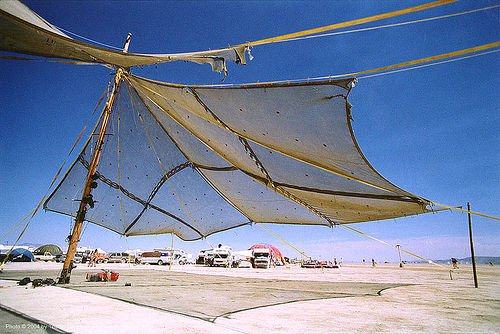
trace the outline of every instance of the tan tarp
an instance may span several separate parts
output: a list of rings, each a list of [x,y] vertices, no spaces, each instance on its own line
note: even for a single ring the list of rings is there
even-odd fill
[[[84,43],[68,37],[59,30],[36,14],[23,4],[16,0],[0,0],[0,50],[46,57],[59,58],[90,62],[105,63],[125,68],[134,66],[145,65],[180,60],[189,61],[201,64],[210,64],[215,72],[226,72],[226,61],[233,61],[246,65],[245,53],[248,47],[244,46],[232,47],[207,51],[184,53],[162,54],[143,54],[125,53]]]
[[[223,88],[177,85],[153,81],[127,74],[113,105],[108,131],[96,175],[98,187],[91,191],[94,201],[85,214],[86,220],[125,235],[173,233],[186,240],[193,240],[217,232],[253,222],[318,225],[328,226],[393,218],[429,212],[429,202],[394,185],[379,174],[367,161],[356,142],[351,125],[351,108],[348,99],[354,78],[308,83],[247,85]],[[225,61],[233,61],[245,64],[246,45],[210,51],[175,54],[139,54],[125,53],[84,43],[70,38],[18,1],[0,1],[0,50],[42,56],[110,64],[126,68],[133,66],[180,60],[211,64],[213,70],[226,72]],[[97,136],[91,136],[81,153],[44,205],[45,209],[74,216],[77,211],[88,169]]]
[[[191,240],[251,222],[317,225],[333,225],[387,219],[429,212],[427,206],[429,202],[397,187],[379,175],[365,159],[356,142],[351,127],[350,105],[347,99],[354,79],[296,84],[266,84],[221,88],[167,84],[129,75],[127,81],[122,82],[113,110],[109,131],[98,168],[99,187],[92,192],[96,202],[94,208],[88,210],[86,219],[121,234],[132,235],[175,232],[182,239]],[[46,209],[75,216],[78,204],[70,199],[80,197],[94,142],[90,142],[45,205]]]

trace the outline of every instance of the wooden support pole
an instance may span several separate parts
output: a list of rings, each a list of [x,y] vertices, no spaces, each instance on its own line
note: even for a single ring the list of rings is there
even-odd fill
[[[473,243],[472,228],[470,208],[470,203],[467,203],[468,209],[468,217],[469,229],[470,243],[471,253],[471,257],[473,272],[474,282],[475,288],[478,288],[478,281],[477,277],[476,264],[474,250]]]
[[[123,68],[117,68],[111,93],[109,95],[106,103],[104,107],[104,113],[100,130],[88,171],[87,176],[78,211],[76,215],[74,228],[73,228],[68,247],[68,249],[62,271],[58,280],[58,284],[62,284],[69,283],[71,272],[73,268],[73,261],[76,251],[83,223],[89,203],[91,208],[95,205],[91,193],[92,189],[96,187],[95,175],[101,154],[105,136],[111,113],[111,109],[113,105],[114,99],[119,88],[120,79],[123,72]],[[124,44],[123,52],[127,52],[130,41],[131,34],[129,33]]]

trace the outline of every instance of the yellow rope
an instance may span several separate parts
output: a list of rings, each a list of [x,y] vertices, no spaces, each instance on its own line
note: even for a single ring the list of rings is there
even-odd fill
[[[429,57],[411,61],[369,70],[351,73],[335,76],[339,78],[342,77],[359,76],[357,75],[379,72],[387,70],[409,66],[423,63],[457,56],[465,54],[484,50],[500,46],[500,42],[491,43],[475,47],[443,54]]]
[[[455,210],[458,211],[465,213],[468,213],[479,216],[495,220],[499,220],[500,222],[500,218],[483,214],[480,213],[462,209],[457,207],[453,207],[441,204],[436,203],[434,202],[430,202],[431,205],[434,205],[449,209]]]
[[[3,271],[4,266],[9,256],[14,249],[14,248],[26,230],[31,221],[31,220],[36,213],[43,202],[46,196],[46,194],[45,194],[40,201],[35,209],[33,210],[30,218],[16,240],[13,245],[10,249],[2,263],[0,267],[0,271]]]
[[[346,228],[363,235],[374,240],[389,246],[393,246],[392,245],[382,240],[376,238],[365,233],[355,229],[349,226],[342,224],[339,225],[345,228]]]
[[[260,40],[247,43],[241,45],[246,45],[253,46],[267,44],[281,41],[293,38],[314,34],[336,29],[375,21],[383,19],[423,10],[455,2],[459,0],[441,0],[430,3],[405,9],[382,14],[369,17],[326,26],[302,31],[298,32],[275,37]]]
[[[380,29],[400,26],[418,23],[430,21],[458,16],[468,14],[500,7],[500,5],[492,5],[494,6],[483,7],[483,8],[466,11],[457,13],[434,17],[424,19],[409,21],[398,23],[365,28],[356,29],[338,32],[327,33],[323,34],[308,36],[299,37],[287,39],[278,42],[283,42],[296,41],[306,39],[310,39],[331,36],[352,33]]]
[[[341,227],[345,228],[362,235],[384,244],[393,247],[397,247],[385,241],[376,238],[363,232],[353,228],[344,224],[340,224]],[[418,258],[427,262],[443,268],[448,269],[447,268],[443,266],[421,256],[415,254],[400,247],[400,250],[408,254]]]
[[[363,76],[357,77],[358,80],[369,78],[386,75],[396,73],[413,70],[432,66],[458,61],[470,58],[472,58],[484,55],[493,53],[500,52],[500,48],[495,50],[482,52],[483,53],[478,53],[471,55],[455,58],[432,63],[406,68],[390,71],[379,73]]]
[[[36,210],[34,208],[30,213],[19,222],[10,230],[3,235],[2,238],[3,239],[9,234],[13,231],[23,222]]]
[[[284,243],[292,248],[305,257],[311,260],[312,261],[314,261],[311,257],[306,254],[298,249],[294,246],[280,237],[270,230],[264,226],[260,223],[256,223],[256,224],[277,238]]]
[[[340,225],[340,226],[367,237],[371,239],[392,247],[397,247],[385,241],[381,240],[363,232],[353,228],[347,225],[341,224]],[[283,242],[294,249],[301,254],[306,257],[313,261],[312,258],[305,254],[289,243],[259,223],[255,223],[259,226],[270,233],[281,241]],[[442,268],[447,269],[447,268],[430,260],[418,255],[411,252],[400,247],[400,250],[410,255]]]
[[[313,78],[315,80],[320,79],[337,78],[377,72],[383,71],[389,69],[393,69],[422,63],[456,56],[488,49],[500,46],[500,41],[471,48],[435,56],[425,58],[403,63],[388,66],[370,70],[353,73],[334,76]],[[346,175],[304,160],[269,147],[264,144],[251,139],[236,132],[234,133],[250,141],[267,148],[272,149],[286,156],[299,161],[334,174],[378,189],[387,190],[382,187],[377,186],[370,183],[351,176]],[[131,80],[139,86],[156,94],[158,94],[149,88],[142,85],[132,77],[131,78],[127,78],[127,80]],[[492,219],[500,220],[499,218],[486,215],[475,212],[470,212],[473,214]],[[430,202],[431,204],[459,211],[468,212],[463,210]],[[488,53],[500,51],[500,49],[480,54],[467,56],[459,59],[463,59]],[[224,129],[219,123],[204,119],[212,124],[220,127]],[[278,83],[289,82],[290,80],[285,81],[265,82],[268,83]],[[186,108],[185,110],[199,117],[198,115]],[[430,66],[434,64],[422,65],[425,66]],[[448,61],[460,60],[458,59],[453,59]],[[209,87],[215,87],[218,85],[212,85]],[[254,83],[258,85],[263,83]],[[368,76],[362,77],[367,79]]]
[[[0,270],[2,270],[9,256],[31,222],[31,220],[37,212],[47,195],[50,189],[53,185],[57,179],[64,166],[77,144],[81,138],[92,117],[99,106],[109,87],[108,85],[97,105],[94,109],[89,119],[80,133],[72,147],[66,157],[61,166],[52,180],[46,192],[34,210],[24,218],[10,231],[5,234],[4,237],[18,226],[25,220],[29,217],[28,221],[11,248],[7,254],[5,258],[0,267]],[[87,141],[89,141],[94,131],[97,126],[97,123]],[[104,109],[99,118],[100,119],[104,113]]]
[[[336,79],[346,77],[351,77],[359,75],[384,71],[390,69],[394,69],[428,62],[474,52],[494,48],[500,46],[500,41],[471,48],[435,56],[420,59],[379,68],[346,74],[324,76],[309,78],[293,79],[274,81],[260,82],[256,82],[240,84],[226,84],[204,85],[196,86],[199,87],[221,87],[246,86],[268,84],[293,83],[294,82],[306,82],[322,80]],[[498,52],[498,50],[492,50],[494,51],[485,52],[435,63],[413,67],[414,68],[406,68],[401,70],[381,73],[373,75],[358,77],[358,79],[361,79],[403,71],[441,64],[474,57],[491,53]],[[180,85],[184,87],[186,85]]]

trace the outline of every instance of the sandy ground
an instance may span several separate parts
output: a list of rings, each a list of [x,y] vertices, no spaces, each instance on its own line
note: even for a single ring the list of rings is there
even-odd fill
[[[109,264],[98,265],[97,269],[109,269],[121,273],[118,282],[85,282],[85,274],[96,270],[80,264],[74,271],[69,285],[35,288],[18,286],[15,280],[28,276],[32,278],[57,277],[61,263],[8,263],[0,277],[0,333],[86,333],[108,331],[123,333],[322,333],[386,332],[391,333],[500,333],[500,267],[479,266],[479,289],[474,288],[470,266],[463,266],[453,272],[451,281],[448,266],[440,267],[424,264],[408,264],[403,270],[395,264],[383,264],[373,268],[369,265],[346,264],[339,269],[304,269],[294,266],[268,269],[232,268],[212,268],[196,266],[173,266],[170,271],[168,266]]]

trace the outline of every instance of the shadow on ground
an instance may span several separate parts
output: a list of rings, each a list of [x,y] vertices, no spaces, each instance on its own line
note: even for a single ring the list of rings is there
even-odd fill
[[[85,282],[85,273],[76,271],[72,275],[71,283],[62,287],[104,296],[143,306],[213,322],[220,317],[229,317],[234,313],[257,308],[302,301],[324,299],[371,296],[377,296],[382,290],[402,286],[402,284],[350,282],[331,282],[288,280],[275,280],[252,278],[244,278],[215,275],[203,275],[190,273],[147,270],[119,269],[120,277],[117,282]],[[27,276],[34,278],[57,277],[57,272],[47,271],[40,277],[41,272],[13,271],[3,273],[2,279],[20,279]],[[130,287],[124,284],[130,282]]]

